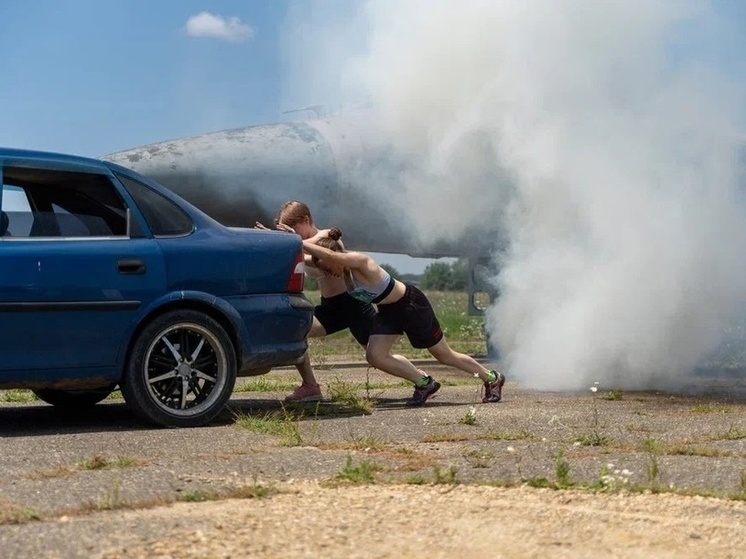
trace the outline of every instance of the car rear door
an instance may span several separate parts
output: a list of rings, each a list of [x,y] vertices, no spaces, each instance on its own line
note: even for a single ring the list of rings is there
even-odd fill
[[[77,166],[69,162],[55,163],[15,158],[2,160],[2,209],[8,216],[8,235],[0,238],[0,378],[10,371],[49,370],[90,369],[92,375],[107,371],[114,373],[124,339],[149,303],[164,293],[166,283],[164,265],[157,242],[145,234],[142,219],[104,167]]]

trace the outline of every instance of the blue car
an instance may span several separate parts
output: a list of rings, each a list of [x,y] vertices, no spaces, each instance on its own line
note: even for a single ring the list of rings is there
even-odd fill
[[[282,232],[225,227],[159,184],[115,163],[68,155],[0,148],[0,388],[29,388],[43,401],[57,406],[75,408],[97,404],[119,387],[129,408],[147,422],[163,426],[189,427],[205,424],[219,414],[231,396],[237,376],[264,374],[273,367],[295,363],[305,354],[314,307],[303,294],[302,247],[300,237]]]

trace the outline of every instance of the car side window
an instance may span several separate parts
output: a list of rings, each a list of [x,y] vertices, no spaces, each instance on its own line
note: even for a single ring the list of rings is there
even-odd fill
[[[96,174],[33,168],[6,166],[3,170],[3,207],[5,227],[4,236],[13,237],[100,237],[125,236],[127,232],[127,213],[125,204],[108,176]]]
[[[9,237],[16,236],[23,237],[28,236],[33,220],[33,216],[29,202],[23,189],[15,186],[3,184],[3,208],[0,225],[0,237]]]
[[[147,186],[124,175],[116,174],[117,178],[121,181],[125,188],[132,197],[143,215],[154,236],[159,237],[182,236],[193,232],[194,226],[189,216],[176,204],[164,196]]]

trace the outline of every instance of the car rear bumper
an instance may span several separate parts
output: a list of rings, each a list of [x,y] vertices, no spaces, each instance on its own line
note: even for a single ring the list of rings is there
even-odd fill
[[[239,370],[266,368],[294,364],[301,358],[307,349],[307,336],[312,324],[314,305],[302,294],[284,294],[273,294],[230,297],[225,300],[233,306],[241,317],[242,323],[239,334],[240,351]]]

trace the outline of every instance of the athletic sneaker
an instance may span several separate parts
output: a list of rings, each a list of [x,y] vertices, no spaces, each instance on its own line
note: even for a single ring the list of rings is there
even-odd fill
[[[307,402],[316,402],[321,400],[322,398],[321,390],[319,385],[312,385],[303,383],[294,390],[292,394],[288,395],[285,399],[286,402],[302,403]]]
[[[484,381],[483,388],[483,396],[482,401],[485,403],[493,402],[498,402],[501,400],[502,392],[502,388],[505,382],[505,375],[500,372],[496,372],[497,377],[495,381],[490,383],[491,382]]]
[[[415,387],[413,397],[405,403],[409,406],[422,406],[427,400],[429,398],[438,391],[441,385],[431,377],[427,375],[428,383],[422,388]]]

